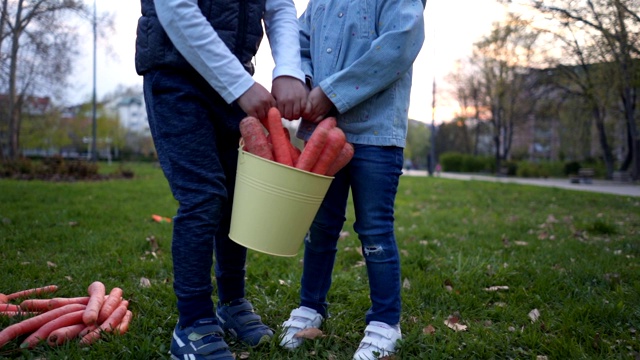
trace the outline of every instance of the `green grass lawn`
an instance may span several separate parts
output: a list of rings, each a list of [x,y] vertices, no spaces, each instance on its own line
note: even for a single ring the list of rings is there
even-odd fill
[[[397,238],[402,257],[403,295],[402,341],[396,359],[638,359],[640,347],[640,198],[509,184],[416,177],[402,177],[396,206]],[[19,349],[19,340],[0,348],[0,359],[166,359],[171,333],[177,319],[173,292],[170,250],[172,224],[152,222],[151,214],[171,217],[178,207],[159,168],[149,164],[134,164],[135,179],[68,183],[0,180],[0,294],[51,284],[60,286],[55,296],[69,297],[84,296],[91,281],[100,280],[109,288],[121,286],[135,316],[128,333],[123,336],[110,336],[86,349],[73,343],[56,348],[43,345],[29,351]],[[354,217],[350,208],[346,239],[341,242],[330,297],[332,316],[323,324],[324,337],[308,341],[294,352],[278,348],[277,341],[257,349],[249,349],[231,342],[238,359],[350,359],[362,336],[365,313],[369,306],[366,272],[356,236],[351,227]],[[302,257],[281,258],[250,251],[247,270],[247,295],[267,324],[276,328],[297,304]],[[444,324],[453,316],[467,331],[455,331]],[[17,321],[0,317],[0,328]],[[151,287],[141,286],[141,279],[149,279]],[[496,291],[486,290],[493,286],[509,287]]]

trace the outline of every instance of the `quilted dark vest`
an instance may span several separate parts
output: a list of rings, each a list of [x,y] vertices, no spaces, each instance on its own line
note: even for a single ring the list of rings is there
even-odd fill
[[[257,52],[258,48],[263,36],[262,19],[265,7],[265,0],[199,0],[198,5],[204,15],[230,50],[240,61],[251,75],[255,71],[251,61]],[[181,69],[191,69],[190,65],[174,46],[162,27],[157,16],[153,0],[141,0],[141,7],[142,15],[138,21],[136,44],[135,66],[138,74],[142,75],[151,70],[164,68]]]

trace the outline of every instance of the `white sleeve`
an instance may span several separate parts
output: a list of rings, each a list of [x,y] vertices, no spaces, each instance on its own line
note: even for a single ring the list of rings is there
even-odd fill
[[[168,36],[181,54],[228,103],[233,102],[251,87],[255,81],[224,43],[206,19],[198,7],[197,0],[165,0],[155,2],[158,18]]]
[[[301,68],[299,36],[299,28],[296,8],[293,0],[267,0],[266,5],[264,21],[266,33],[270,46],[275,65],[272,76],[274,80],[276,77],[285,75],[297,78],[303,82],[305,78]]]

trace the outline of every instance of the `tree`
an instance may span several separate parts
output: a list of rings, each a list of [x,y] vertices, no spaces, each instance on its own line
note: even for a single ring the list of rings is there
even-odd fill
[[[460,110],[456,122],[461,122],[465,132],[464,136],[466,140],[464,149],[474,155],[479,155],[480,149],[480,138],[482,134],[483,126],[483,119],[488,117],[486,104],[483,103],[486,96],[483,92],[483,88],[481,78],[478,73],[478,67],[474,64],[464,61],[458,61],[457,68],[447,76],[449,83],[453,83],[453,96],[460,105]],[[468,136],[471,130],[473,133],[473,137]]]
[[[27,97],[52,91],[64,87],[66,78],[70,74],[77,41],[77,32],[69,24],[67,17],[70,13],[81,13],[86,11],[84,4],[76,0],[39,0],[33,1],[21,0],[11,1],[3,0],[2,13],[0,17],[0,68],[0,76],[4,85],[0,89],[7,92],[7,98],[5,114],[3,121],[8,139],[8,154],[10,158],[18,157],[22,107]],[[4,155],[4,149],[0,149],[0,156]]]
[[[409,120],[408,126],[406,146],[405,145],[404,155],[405,159],[410,160],[415,167],[422,168],[426,168],[427,164],[427,159],[430,149],[429,141],[430,137],[430,131],[427,124],[414,120]]]
[[[489,123],[492,125],[496,166],[497,171],[501,171],[501,161],[508,159],[516,123],[523,121],[533,112],[536,98],[534,91],[535,84],[531,83],[532,77],[527,75],[535,59],[535,46],[540,33],[531,27],[529,22],[514,14],[510,14],[503,24],[498,23],[494,24],[491,34],[484,37],[474,45],[473,61],[478,67],[481,90],[483,97],[482,102],[490,111]]]
[[[530,6],[560,24],[582,30],[582,33],[597,37],[597,46],[590,49],[601,59],[600,63],[610,63],[615,65],[615,73],[608,86],[615,86],[619,98],[622,117],[626,126],[629,149],[626,158],[621,167],[622,170],[631,170],[632,178],[636,180],[640,178],[640,138],[635,116],[640,86],[640,14],[640,3],[636,0],[589,0],[583,1],[561,0],[542,1],[536,0],[522,0],[517,3]],[[512,3],[512,0],[500,0],[505,3]]]

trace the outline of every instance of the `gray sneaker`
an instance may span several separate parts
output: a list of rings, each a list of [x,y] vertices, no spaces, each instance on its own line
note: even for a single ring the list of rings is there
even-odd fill
[[[280,346],[291,350],[300,346],[304,339],[302,338],[295,337],[296,334],[301,331],[308,328],[319,328],[324,318],[315,310],[307,307],[302,306],[293,310],[292,311],[289,319],[282,324],[283,334],[281,337]]]
[[[223,338],[224,332],[215,319],[202,319],[197,321],[191,326],[183,328],[176,326],[173,332],[173,336],[170,348],[171,358],[175,360],[235,360],[233,354],[229,351],[228,346]]]

